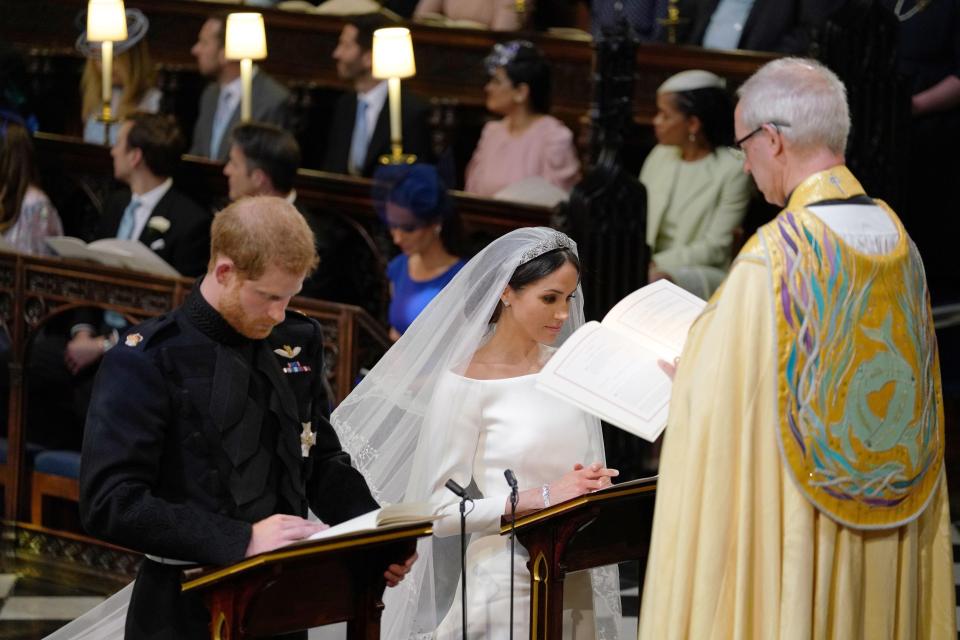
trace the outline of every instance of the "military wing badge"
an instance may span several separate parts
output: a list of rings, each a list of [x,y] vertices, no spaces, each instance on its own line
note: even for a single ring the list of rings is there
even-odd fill
[[[291,359],[299,355],[301,351],[301,347],[297,346],[293,347],[289,345],[283,345],[282,347],[274,350],[274,353],[278,355],[286,358]]]
[[[143,340],[143,336],[138,333],[134,333],[126,336],[125,341],[125,345],[129,347],[135,347]]]

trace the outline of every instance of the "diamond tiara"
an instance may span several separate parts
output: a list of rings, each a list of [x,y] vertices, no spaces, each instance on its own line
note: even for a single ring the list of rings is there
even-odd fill
[[[548,252],[558,249],[572,249],[573,243],[569,237],[560,231],[555,231],[546,238],[542,240],[521,254],[520,265],[524,264]]]

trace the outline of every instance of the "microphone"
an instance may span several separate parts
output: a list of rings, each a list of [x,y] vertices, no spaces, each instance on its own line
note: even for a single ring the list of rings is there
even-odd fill
[[[454,480],[451,478],[446,481],[445,487],[459,497],[463,499],[467,498],[466,490]]]
[[[518,483],[514,472],[510,469],[505,469],[504,474],[506,480],[511,489],[510,497],[511,513],[510,559],[510,592],[509,639],[513,640],[514,622],[514,572],[515,550],[515,527],[516,507],[519,499],[518,488]]]
[[[466,501],[472,501],[464,488],[451,478],[445,482],[445,487],[456,495],[461,499],[459,507],[460,515],[461,568],[461,604],[462,626],[462,640],[467,640],[467,592],[466,569]]]

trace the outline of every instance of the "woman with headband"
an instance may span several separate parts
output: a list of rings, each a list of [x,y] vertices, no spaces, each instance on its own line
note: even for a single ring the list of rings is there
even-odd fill
[[[466,169],[465,191],[484,196],[494,196],[508,186],[527,178],[538,177],[567,193],[579,179],[580,165],[573,142],[573,134],[560,120],[549,115],[551,86],[549,65],[541,51],[530,42],[516,40],[496,45],[484,62],[490,78],[485,87],[487,109],[503,118],[485,124],[476,149]]]
[[[430,501],[446,518],[434,524],[434,536],[418,543],[419,559],[403,584],[386,593],[381,637],[396,640],[426,637],[454,640],[462,637],[458,498],[444,488],[450,478],[473,493],[473,504],[465,522],[470,541],[466,552],[468,637],[475,640],[510,637],[510,576],[515,576],[514,637],[526,637],[529,628],[530,584],[526,551],[518,544],[512,566],[508,538],[499,535],[500,517],[510,513],[509,490],[503,471],[514,470],[519,489],[518,513],[542,508],[608,485],[617,472],[605,467],[599,420],[535,388],[539,371],[564,339],[584,323],[576,245],[566,235],[547,228],[521,228],[498,238],[470,260],[438,295],[330,417],[341,441],[380,503]],[[616,566],[571,574],[564,585],[565,633],[577,638],[616,638],[620,627],[620,597]]]

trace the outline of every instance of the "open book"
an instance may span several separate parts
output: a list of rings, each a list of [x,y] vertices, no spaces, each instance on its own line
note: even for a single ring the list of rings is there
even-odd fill
[[[94,261],[104,265],[171,277],[179,277],[177,270],[142,243],[136,240],[124,240],[113,238],[107,238],[95,241],[88,244],[78,238],[67,236],[46,237],[46,243],[61,257]]]
[[[418,524],[425,524],[447,517],[435,513],[437,507],[425,502],[410,502],[390,505],[380,508],[336,525],[312,535],[308,540],[317,540],[331,538],[358,533],[402,527]]]
[[[579,407],[614,425],[651,442],[657,439],[666,425],[672,382],[657,364],[658,358],[670,362],[680,355],[690,326],[706,305],[704,301],[666,280],[659,280],[630,294],[610,310],[601,323],[590,321],[570,336],[544,367],[538,378],[537,387]]]

